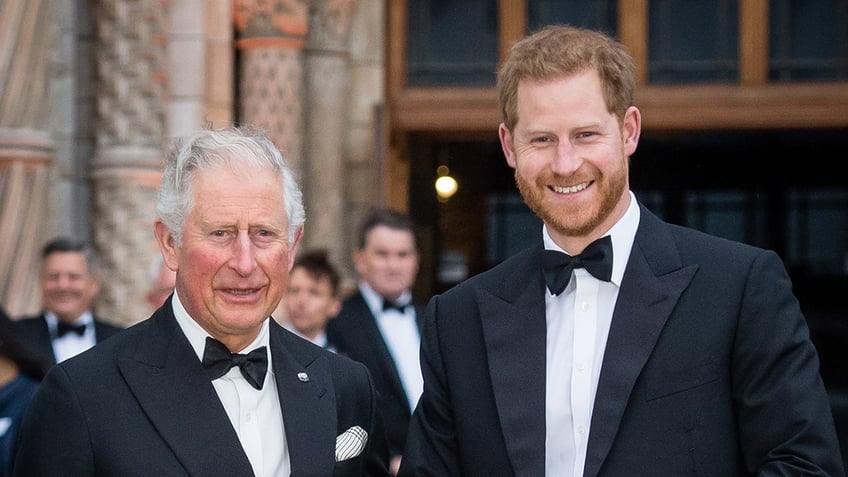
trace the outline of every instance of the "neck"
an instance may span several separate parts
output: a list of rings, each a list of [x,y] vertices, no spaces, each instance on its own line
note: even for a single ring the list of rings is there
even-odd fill
[[[14,363],[9,360],[5,358],[0,358],[0,387],[4,386],[15,379],[16,379],[19,374],[19,369]]]

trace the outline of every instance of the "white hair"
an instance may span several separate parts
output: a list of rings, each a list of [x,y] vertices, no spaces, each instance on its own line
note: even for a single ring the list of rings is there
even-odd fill
[[[174,143],[167,157],[156,207],[157,216],[168,228],[177,244],[181,244],[185,219],[193,207],[192,185],[198,171],[226,164],[238,170],[246,166],[261,167],[278,174],[282,185],[285,210],[289,226],[288,237],[290,244],[294,241],[298,230],[305,221],[302,193],[291,169],[277,147],[265,135],[245,127],[231,127],[218,130],[203,129]]]

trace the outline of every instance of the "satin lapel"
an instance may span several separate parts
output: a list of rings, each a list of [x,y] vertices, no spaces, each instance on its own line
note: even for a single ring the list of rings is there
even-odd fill
[[[545,291],[542,270],[540,245],[516,260],[509,260],[503,273],[502,280],[490,289],[479,288],[477,298],[495,399],[508,453],[516,475],[544,475],[545,461],[545,406],[546,326],[544,297]]]
[[[252,475],[252,469],[246,455],[219,399],[199,360],[176,322],[170,307],[163,307],[150,318],[150,329],[143,337],[137,352],[133,357],[120,360],[118,365],[129,387],[155,427],[191,475]]]
[[[358,303],[360,307],[360,315],[364,318],[362,324],[363,335],[366,339],[368,348],[372,349],[379,355],[379,364],[398,396],[406,397],[406,392],[403,386],[398,372],[393,359],[386,343],[377,325],[377,319],[372,313],[365,300],[360,293],[358,297]]]
[[[336,404],[331,374],[326,358],[320,356],[320,350],[306,345],[272,321],[271,326],[271,345],[274,374],[280,398],[287,443],[291,465],[291,475],[306,476],[321,476],[332,475],[335,458],[335,440],[337,435]]]
[[[584,475],[596,476],[611,448],[636,380],[652,352],[662,329],[682,293],[688,286],[697,270],[696,266],[682,267],[676,246],[667,229],[655,216],[643,208],[639,228],[623,279],[613,316],[594,405]]]
[[[39,361],[45,364],[45,373],[52,365],[56,364],[56,359],[52,344],[52,339],[45,315],[42,315],[37,331],[34,337],[35,341],[34,349],[37,350]]]

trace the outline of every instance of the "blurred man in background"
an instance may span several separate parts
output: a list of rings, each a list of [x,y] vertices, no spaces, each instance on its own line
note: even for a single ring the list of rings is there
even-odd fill
[[[286,319],[283,324],[289,330],[328,350],[336,351],[335,346],[328,340],[326,331],[327,323],[338,314],[341,308],[341,301],[339,295],[340,277],[334,266],[329,261],[326,251],[317,250],[305,253],[296,259],[290,275],[287,290],[282,303],[285,308]]]
[[[100,289],[101,271],[98,257],[92,248],[84,242],[60,236],[43,246],[39,285],[41,289],[43,312],[39,315],[20,318],[17,324],[19,338],[41,364],[42,373],[46,374],[47,370],[55,364],[77,355],[118,332],[121,328],[110,324],[95,316],[92,305]]]
[[[395,473],[399,465],[411,414],[422,391],[423,382],[418,358],[423,307],[413,302],[412,289],[419,267],[419,260],[413,223],[407,215],[391,210],[379,209],[372,212],[361,225],[358,236],[357,249],[354,253],[354,265],[360,278],[357,292],[344,301],[339,315],[328,324],[328,337],[338,348],[339,352],[365,364],[373,375],[381,400],[380,408],[383,414],[392,457],[391,468]]]

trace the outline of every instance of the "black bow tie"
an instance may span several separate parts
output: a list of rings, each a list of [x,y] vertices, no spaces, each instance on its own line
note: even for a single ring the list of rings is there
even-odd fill
[[[546,284],[553,295],[559,295],[566,287],[570,279],[573,270],[577,268],[584,268],[597,279],[609,282],[611,278],[613,259],[612,245],[610,236],[605,236],[588,245],[581,254],[573,256],[554,250],[544,250],[543,265]]]
[[[266,347],[260,347],[246,354],[231,353],[223,343],[207,336],[202,362],[212,380],[217,379],[224,375],[234,366],[238,366],[246,381],[257,390],[262,389],[267,368],[267,358]]]
[[[77,325],[59,321],[57,325],[57,336],[62,337],[70,332],[75,333],[81,337],[84,333],[86,328],[86,324],[79,324]]]
[[[394,309],[401,313],[405,313],[405,309],[410,303],[403,303],[393,302],[388,300],[384,300],[382,308],[383,312]]]

